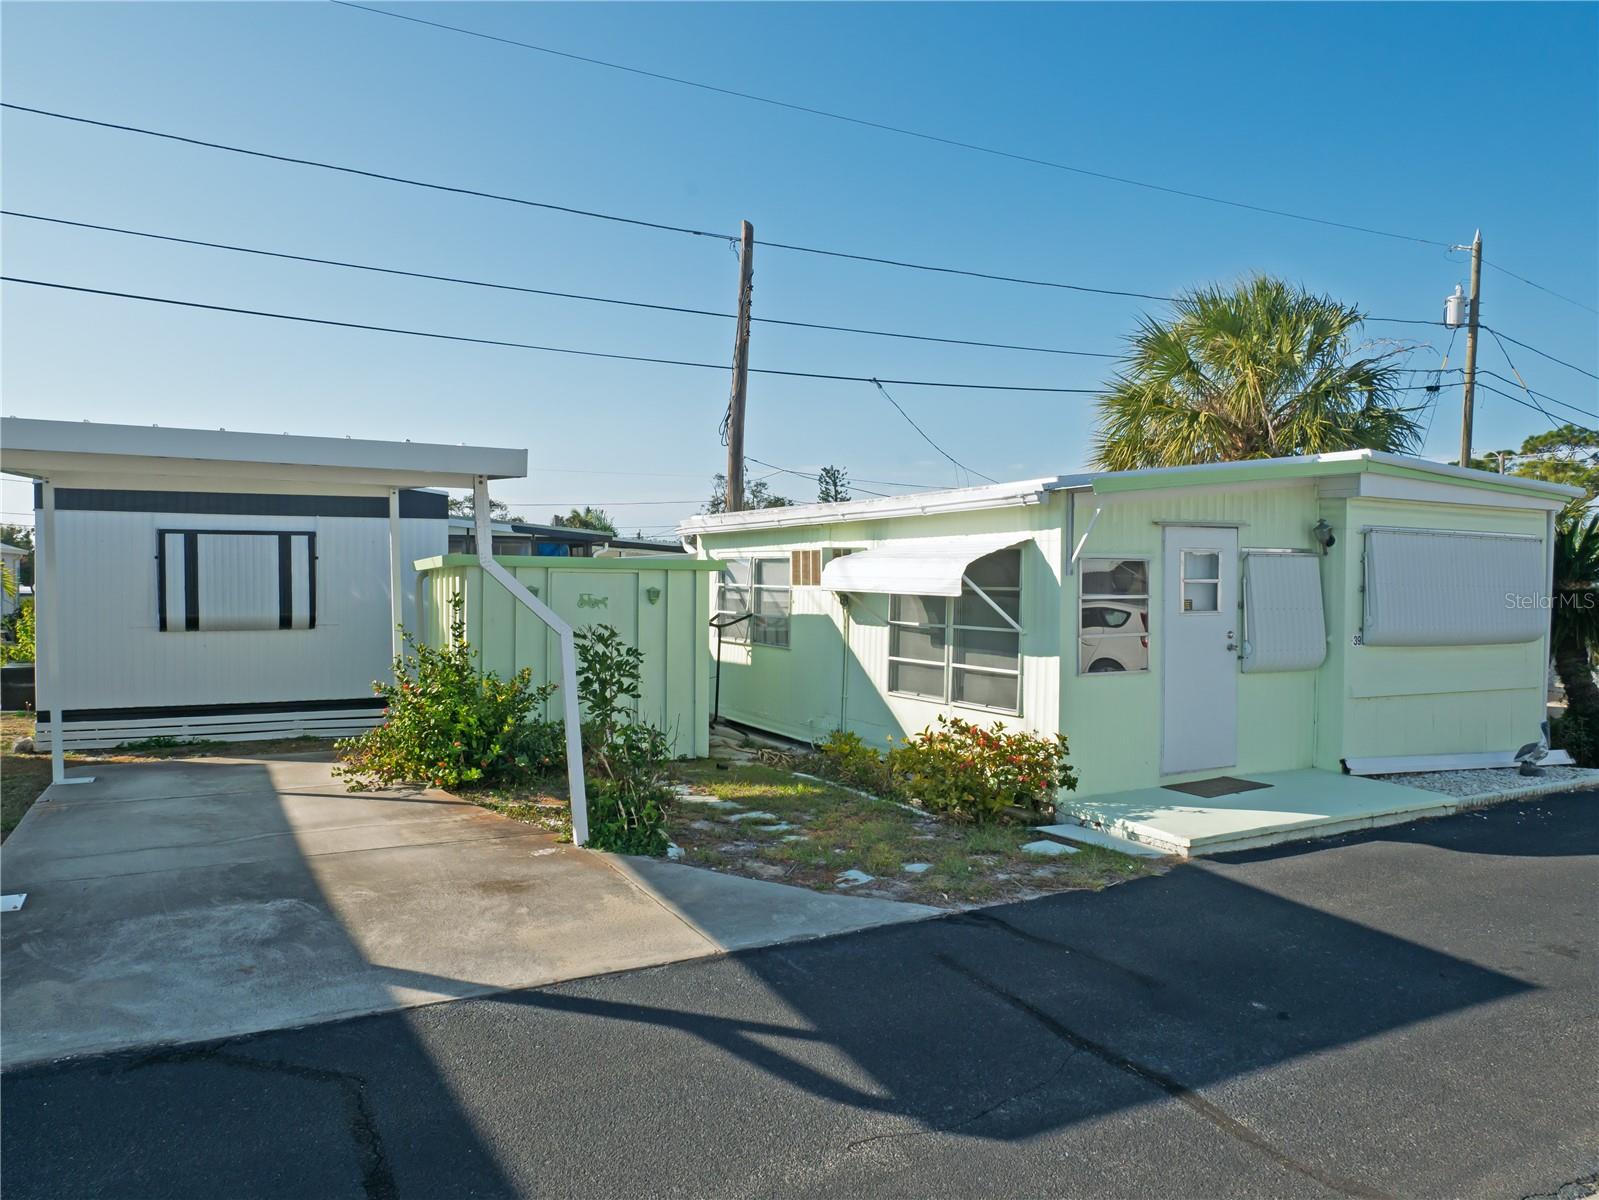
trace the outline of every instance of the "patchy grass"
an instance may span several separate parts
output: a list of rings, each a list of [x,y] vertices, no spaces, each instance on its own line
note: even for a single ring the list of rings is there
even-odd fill
[[[728,766],[702,761],[677,766],[677,777],[696,793],[708,793],[722,804],[675,801],[668,815],[669,835],[684,851],[685,863],[808,887],[957,908],[1025,898],[1060,890],[1100,887],[1162,869],[1151,861],[1089,846],[1074,855],[1043,857],[1021,852],[1021,844],[1040,838],[1027,825],[962,825],[816,780],[798,778],[785,769],[753,764]],[[851,867],[874,877],[870,883],[839,889],[837,875]],[[729,820],[739,812],[770,812],[776,821]],[[905,871],[907,864],[929,864],[921,874]]]
[[[477,790],[457,790],[453,795],[508,818],[536,825],[556,835],[560,841],[570,843],[572,839],[572,826],[568,791],[564,783],[550,780],[520,786]]]
[[[110,749],[67,754],[64,761],[68,767],[105,763],[139,762],[182,757],[243,756],[331,751],[330,740],[303,737],[251,742],[190,741],[168,738],[153,738]],[[34,720],[31,713],[11,712],[0,714],[0,841],[9,835],[51,781],[51,764],[48,754],[17,754],[11,749],[18,739],[34,735]]]

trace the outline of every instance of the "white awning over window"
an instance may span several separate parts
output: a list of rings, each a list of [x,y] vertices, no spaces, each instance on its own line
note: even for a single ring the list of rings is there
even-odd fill
[[[1543,597],[1547,589],[1544,541],[1536,536],[1438,530],[1373,528],[1366,532],[1363,641],[1368,646],[1456,646],[1531,642],[1546,635],[1551,617]]]
[[[1320,578],[1320,557],[1313,554],[1287,551],[1247,550],[1244,555],[1244,639],[1241,669],[1245,674],[1308,670],[1319,667],[1327,655],[1327,639]]]
[[[822,571],[822,586],[836,592],[873,593],[959,597],[962,592],[962,579],[972,562],[1031,540],[1028,535],[1012,533],[936,538],[910,539],[830,559]]]

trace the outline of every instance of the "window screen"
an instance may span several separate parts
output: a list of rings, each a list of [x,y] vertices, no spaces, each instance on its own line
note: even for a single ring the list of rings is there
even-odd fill
[[[1363,644],[1369,645],[1447,646],[1522,643],[1537,640],[1549,630],[1549,612],[1540,602],[1547,589],[1543,540],[1532,536],[1431,530],[1373,529],[1366,531]]]
[[[1245,551],[1243,561],[1243,650],[1240,669],[1245,673],[1263,673],[1314,669],[1324,661],[1328,649],[1318,555],[1285,551]]]
[[[315,534],[310,532],[164,530],[158,535],[157,576],[159,627],[164,631],[221,631],[313,628],[315,624]]]
[[[1020,620],[1020,553],[1010,549],[975,561],[966,572],[967,583],[960,598],[895,594],[890,601],[889,691],[897,693],[1014,713],[1019,712],[1020,635],[1009,620]]]
[[[722,639],[727,642],[748,643],[785,648],[789,646],[791,600],[790,561],[787,557],[779,559],[734,560],[727,561],[720,575],[717,599],[717,625],[731,618],[750,613],[749,620],[731,622],[722,627]]]

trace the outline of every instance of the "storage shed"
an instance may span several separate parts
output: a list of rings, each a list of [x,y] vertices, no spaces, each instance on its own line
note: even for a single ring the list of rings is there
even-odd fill
[[[1328,771],[1361,774],[1434,764],[1508,763],[1515,748],[1538,739],[1546,695],[1553,516],[1576,492],[1566,487],[1365,450],[1308,457],[1049,478],[888,498],[694,517],[680,531],[700,555],[724,560],[715,609],[748,618],[721,631],[721,716],[806,741],[845,728],[878,745],[923,729],[941,713],[1068,735],[1083,797],[1124,792],[1239,772]]]

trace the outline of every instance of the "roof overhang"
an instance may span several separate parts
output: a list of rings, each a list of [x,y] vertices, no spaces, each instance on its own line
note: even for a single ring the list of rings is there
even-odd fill
[[[1031,540],[1025,532],[900,540],[872,549],[832,558],[823,568],[821,586],[835,592],[872,593],[960,597],[964,577],[972,562]]]
[[[1044,478],[836,503],[796,505],[690,517],[679,525],[679,535],[709,534],[857,521],[1025,506],[1043,502],[1051,492],[1088,487],[1088,476],[1055,476]]]
[[[297,488],[376,489],[398,487],[471,487],[477,477],[500,479],[525,477],[528,452],[522,449],[121,425],[0,417],[0,472],[45,479],[64,487],[187,488],[246,492],[270,483]]]

